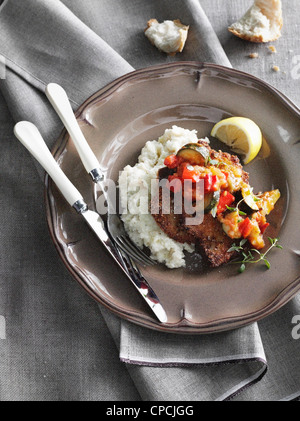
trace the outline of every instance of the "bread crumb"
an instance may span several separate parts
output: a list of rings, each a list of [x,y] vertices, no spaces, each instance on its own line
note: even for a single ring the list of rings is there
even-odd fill
[[[183,51],[188,34],[189,26],[182,24],[179,19],[171,21],[172,20],[166,20],[160,23],[155,19],[150,19],[147,23],[147,27],[145,30],[145,34],[149,41],[160,50],[170,55],[175,55],[175,54]]]
[[[272,53],[277,53],[276,47],[272,45],[268,47],[269,51]]]
[[[259,56],[259,54],[257,53],[250,53],[249,56],[249,58],[254,59],[254,58],[258,58]]]
[[[272,67],[273,71],[278,72],[280,71],[280,68],[276,65],[275,65]]]
[[[281,35],[281,29],[283,25],[282,8],[281,0],[255,0],[253,5],[249,9],[240,19],[227,28],[229,31],[238,37],[248,41],[259,43],[263,43],[277,40]]]

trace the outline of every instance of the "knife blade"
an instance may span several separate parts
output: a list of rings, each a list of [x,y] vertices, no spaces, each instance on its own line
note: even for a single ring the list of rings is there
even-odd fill
[[[69,204],[84,218],[86,222],[129,280],[130,280],[161,323],[167,322],[167,315],[155,293],[141,273],[130,265],[125,254],[116,248],[112,240],[105,229],[104,222],[98,213],[88,209],[88,207],[80,193],[63,172],[49,150],[37,127],[31,122],[23,121],[16,124],[14,128],[14,133],[17,138],[40,164],[49,175],[53,181],[57,186]]]
[[[98,213],[87,209],[87,210],[81,213],[87,223],[97,236],[121,268],[126,275],[132,282],[138,291],[142,296],[156,316],[161,323],[165,323],[167,320],[167,316],[165,311],[159,301],[157,296],[137,267],[132,266],[133,263],[127,258],[125,253],[122,252],[114,246],[113,242],[108,235],[105,229],[103,220]]]

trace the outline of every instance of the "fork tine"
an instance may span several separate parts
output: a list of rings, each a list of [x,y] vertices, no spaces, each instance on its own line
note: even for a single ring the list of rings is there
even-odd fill
[[[133,251],[134,249],[136,253],[146,262],[151,265],[156,264],[156,262],[152,259],[142,250],[136,245],[132,242],[128,236],[122,236],[122,238],[125,244],[132,248]]]
[[[127,242],[127,237],[119,236],[114,239],[114,240],[122,250],[123,250],[135,259],[135,260],[144,265],[153,265],[155,262],[129,240]]]
[[[137,254],[136,251],[131,248],[120,239],[120,237],[116,237],[118,238],[114,238],[114,240],[118,247],[125,253],[129,255],[130,255],[130,257],[139,263],[143,265],[146,265],[145,260],[139,255],[141,254]]]
[[[144,266],[150,265],[154,264],[148,260],[144,259],[146,258],[144,257],[138,253],[133,249],[119,239],[120,240],[115,240],[118,245],[123,251],[125,253],[131,256],[132,260]]]

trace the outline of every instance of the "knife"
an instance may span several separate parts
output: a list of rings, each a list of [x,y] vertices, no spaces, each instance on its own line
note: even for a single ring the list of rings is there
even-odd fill
[[[57,163],[47,146],[38,129],[32,122],[22,121],[15,125],[14,129],[14,133],[17,138],[40,164],[49,175],[69,204],[82,216],[104,246],[111,256],[136,288],[161,323],[167,322],[167,316],[157,296],[141,273],[137,267],[133,265],[126,255],[117,249],[105,229],[104,222],[98,213],[88,209],[88,207],[80,193],[67,177]]]

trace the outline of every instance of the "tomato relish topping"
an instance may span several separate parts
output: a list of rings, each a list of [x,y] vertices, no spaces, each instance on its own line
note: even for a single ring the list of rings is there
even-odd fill
[[[184,197],[195,201],[199,199],[204,200],[204,212],[212,214],[222,225],[224,232],[232,239],[246,238],[253,248],[260,249],[264,247],[263,235],[269,224],[265,218],[273,209],[280,196],[279,190],[275,190],[256,195],[252,194],[252,189],[248,182],[247,174],[243,170],[237,158],[226,153],[213,151],[208,145],[203,147],[203,142],[199,140],[199,144],[188,144],[175,154],[168,155],[164,161],[164,165],[170,169],[171,173],[168,177],[170,191],[177,193],[181,192]],[[204,188],[201,195],[196,187],[200,180],[203,181]],[[191,181],[188,186],[184,183],[186,179]]]

